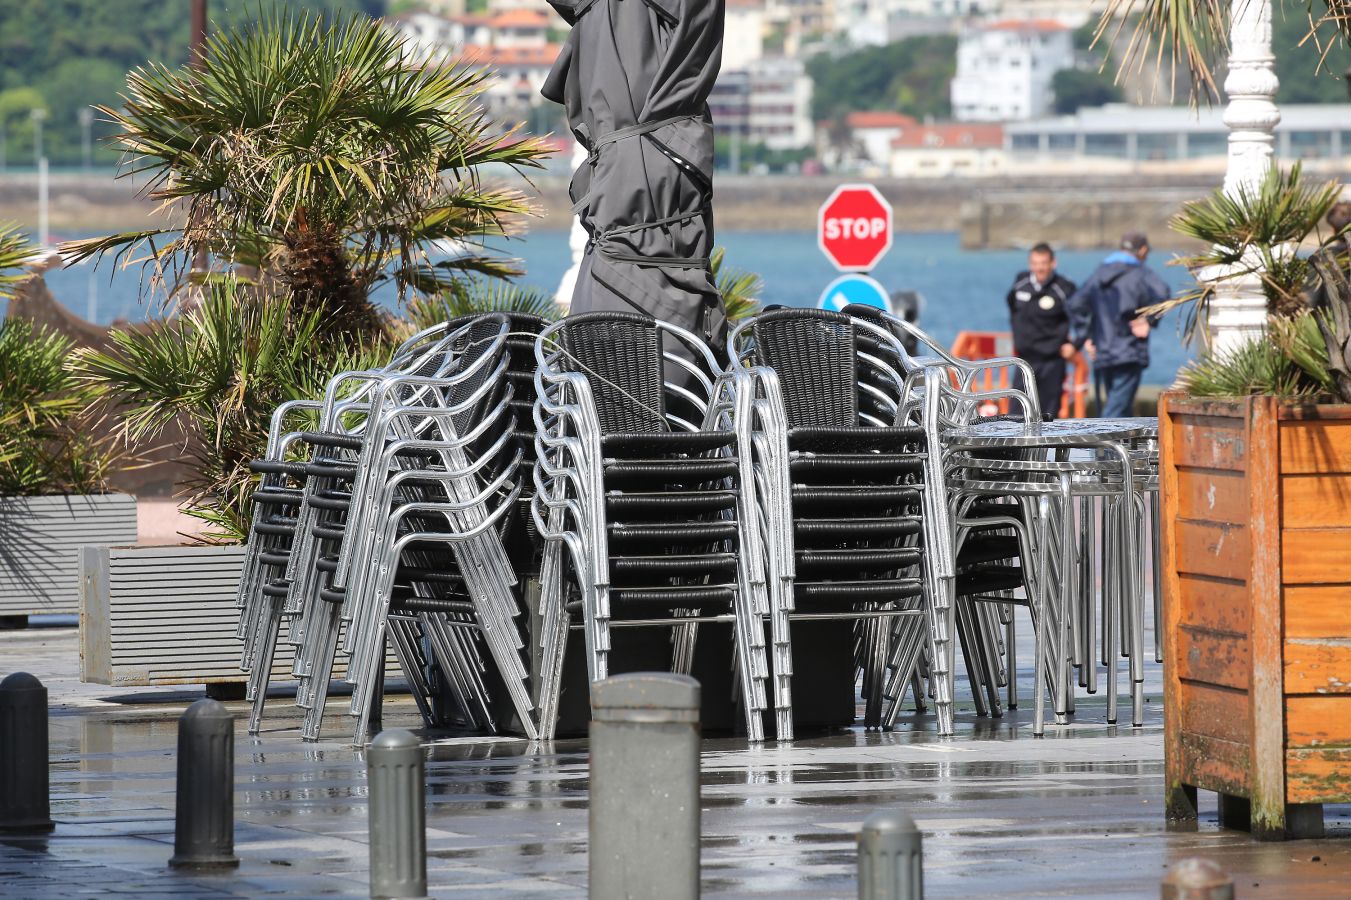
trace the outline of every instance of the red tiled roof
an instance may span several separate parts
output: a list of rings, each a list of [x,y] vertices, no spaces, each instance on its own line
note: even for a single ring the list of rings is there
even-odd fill
[[[494,29],[511,28],[532,28],[546,29],[550,23],[547,14],[538,10],[518,8],[504,11],[492,17],[487,24]]]
[[[912,117],[892,111],[856,111],[847,114],[846,119],[847,126],[852,129],[869,128],[898,128],[902,129],[914,127],[919,123]]]
[[[1055,20],[1045,19],[1010,19],[986,23],[978,27],[982,30],[989,31],[1008,31],[1054,33],[1069,30],[1068,26]]]
[[[541,66],[548,67],[555,63],[562,49],[560,44],[548,44],[541,46],[509,47],[489,47],[481,45],[466,44],[461,50],[455,61],[466,64],[502,67],[510,65]]]
[[[954,149],[990,149],[1003,147],[1003,125],[982,123],[954,124],[927,125],[908,130],[891,142],[894,149],[935,149],[939,148]]]

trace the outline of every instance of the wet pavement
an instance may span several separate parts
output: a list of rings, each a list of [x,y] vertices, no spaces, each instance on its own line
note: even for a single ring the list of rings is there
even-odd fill
[[[958,736],[937,739],[931,716],[904,715],[896,732],[845,731],[756,748],[734,738],[707,738],[703,754],[703,890],[704,896],[855,897],[855,837],[862,820],[876,808],[895,807],[913,814],[924,832],[927,897],[1155,897],[1168,865],[1195,854],[1214,859],[1234,876],[1239,897],[1320,898],[1351,897],[1351,807],[1327,807],[1327,839],[1264,845],[1215,826],[1214,796],[1202,794],[1202,822],[1195,832],[1168,832],[1163,821],[1162,734],[1158,668],[1151,666],[1146,727],[1108,726],[1101,697],[1080,699],[1075,724],[1032,737],[1030,704],[997,720],[976,718],[969,703],[959,703]],[[29,670],[49,686],[54,834],[44,839],[0,839],[0,896],[24,898],[122,894],[139,897],[365,896],[368,892],[364,758],[345,743],[345,697],[332,702],[328,741],[307,745],[298,740],[288,698],[270,704],[266,734],[236,737],[236,872],[209,876],[172,873],[176,718],[201,690],[131,689],[80,685],[76,630],[66,625],[0,633],[0,674]],[[428,870],[432,896],[583,896],[586,882],[587,762],[585,741],[561,741],[544,748],[519,740],[428,736]],[[418,717],[410,698],[395,695],[386,704],[385,725],[415,726]],[[245,705],[230,703],[242,722]]]

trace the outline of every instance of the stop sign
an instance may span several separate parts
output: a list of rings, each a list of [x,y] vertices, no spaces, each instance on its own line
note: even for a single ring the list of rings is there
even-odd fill
[[[865,184],[838,186],[819,211],[818,236],[820,248],[838,269],[845,271],[866,271],[872,269],[892,245],[892,207],[874,186]]]

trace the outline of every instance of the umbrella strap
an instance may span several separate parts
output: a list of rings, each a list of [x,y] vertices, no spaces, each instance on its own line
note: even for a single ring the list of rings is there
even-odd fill
[[[707,268],[711,260],[707,257],[697,257],[693,258],[646,256],[618,253],[608,248],[607,244],[610,238],[676,223],[703,216],[705,211],[701,209],[685,213],[665,217],[648,222],[610,228],[597,235],[595,242],[598,250],[611,261],[626,262],[641,266],[667,266],[679,268]]]
[[[616,142],[651,133],[668,125],[685,120],[692,120],[699,117],[687,114],[633,125],[610,132],[594,140],[590,149],[590,157],[593,162],[602,147]]]

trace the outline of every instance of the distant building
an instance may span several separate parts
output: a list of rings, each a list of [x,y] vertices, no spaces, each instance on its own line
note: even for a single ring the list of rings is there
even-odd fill
[[[1052,76],[1059,70],[1073,67],[1075,59],[1071,30],[1055,20],[1005,20],[973,24],[963,31],[959,39],[956,76],[951,83],[950,94],[954,118],[960,121],[1018,121],[1043,116],[1053,108]]]
[[[493,69],[497,76],[486,84],[483,99],[488,112],[501,119],[524,119],[532,108],[546,103],[539,92],[561,50],[561,45],[549,41],[550,29],[561,22],[542,10],[518,5],[495,12],[443,17],[424,12],[386,17],[385,23],[405,38],[421,61],[429,65],[461,64]]]
[[[1104,171],[1128,171],[1140,168],[1169,169],[1223,169],[1227,155],[1228,130],[1223,121],[1223,109],[1216,107],[1193,110],[1187,107],[1137,106],[1113,104],[1102,107],[1081,109],[1077,114],[1010,124],[1004,130],[1010,165],[1024,169],[1047,168]],[[1284,162],[1302,161],[1310,167],[1341,171],[1344,153],[1351,153],[1351,104],[1301,105],[1282,105],[1281,120],[1276,130],[1276,154]]]
[[[890,175],[901,178],[981,177],[1000,174],[1007,167],[1003,126],[997,124],[975,123],[945,123],[907,128],[890,143]]]
[[[845,123],[855,148],[862,159],[886,167],[890,158],[893,141],[918,126],[917,120],[907,115],[889,111],[857,111],[847,114]]]
[[[727,0],[725,10],[722,69],[740,70],[764,56],[764,40],[766,29],[766,19],[765,0]]]
[[[761,143],[773,150],[799,149],[811,145],[813,134],[810,112],[812,84],[801,61],[789,58],[763,58],[738,69],[722,68],[709,100],[715,131],[718,136],[735,137],[746,143]]]
[[[835,0],[765,0],[765,15],[769,30],[776,36],[775,51],[790,56],[796,56],[810,40],[830,34],[835,30]]]

